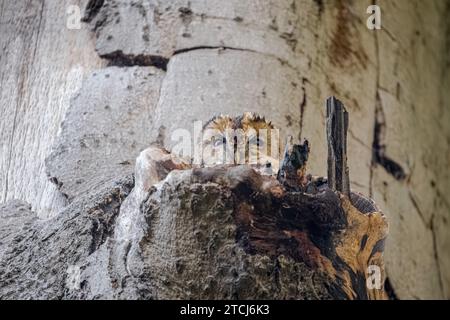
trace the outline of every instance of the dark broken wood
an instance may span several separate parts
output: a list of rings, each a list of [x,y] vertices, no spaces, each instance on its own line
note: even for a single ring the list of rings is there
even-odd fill
[[[335,191],[338,191],[350,198],[350,188],[349,169],[347,165],[347,140],[348,120],[349,122],[348,114],[342,102],[334,97],[330,97],[327,101],[327,117],[326,122],[328,150],[328,184],[329,188]]]
[[[305,189],[307,182],[306,170],[306,166],[309,155],[309,143],[306,139],[303,144],[293,144],[293,137],[289,135],[286,145],[283,158],[277,177],[281,184],[288,188],[292,190],[302,191]]]

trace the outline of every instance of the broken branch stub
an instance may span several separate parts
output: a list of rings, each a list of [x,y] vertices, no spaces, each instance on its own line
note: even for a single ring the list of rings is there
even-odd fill
[[[277,177],[281,184],[288,188],[292,190],[303,191],[305,188],[307,183],[306,170],[306,166],[309,155],[309,142],[305,140],[304,144],[296,145],[298,144],[293,144],[293,137],[289,135],[286,145],[283,158]]]
[[[329,188],[335,191],[338,191],[350,198],[350,188],[349,169],[347,165],[347,135],[349,116],[342,102],[334,97],[330,97],[327,101],[327,117],[326,122],[328,150],[328,184]]]

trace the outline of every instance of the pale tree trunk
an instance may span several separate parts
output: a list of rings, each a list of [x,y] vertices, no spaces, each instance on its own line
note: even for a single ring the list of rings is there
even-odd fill
[[[142,251],[130,252],[111,243],[118,239],[121,205],[133,186],[129,179],[138,155],[155,141],[170,149],[174,144],[170,137],[175,129],[193,131],[193,121],[205,121],[217,114],[237,115],[249,110],[264,115],[280,129],[282,136],[292,135],[299,140],[307,137],[312,147],[307,171],[325,177],[327,173],[326,118],[325,99],[333,94],[343,101],[350,115],[348,138],[348,161],[351,189],[372,197],[386,215],[390,225],[385,257],[388,281],[392,296],[404,299],[450,298],[450,199],[446,191],[450,188],[450,107],[446,94],[450,86],[448,53],[449,47],[449,2],[444,0],[422,1],[418,0],[376,1],[382,11],[382,30],[370,30],[366,27],[367,9],[373,0],[334,1],[292,0],[228,1],[210,0],[130,1],[108,0],[74,1],[34,0],[17,2],[1,0],[0,7],[0,86],[0,134],[0,202],[4,203],[1,224],[10,223],[21,241],[1,241],[0,254],[3,281],[15,276],[9,264],[20,270],[28,257],[45,256],[33,269],[50,284],[51,289],[42,291],[29,275],[23,285],[23,297],[92,298],[187,297],[179,292],[197,289],[183,285],[181,276],[163,291],[164,279],[158,279],[150,291],[144,278],[126,277],[127,271],[117,261],[109,268],[104,261],[121,260],[124,254],[139,260],[133,274],[161,274],[144,263],[156,252],[173,252],[156,244],[145,228],[151,221],[136,224],[145,230],[132,232],[149,241]],[[66,24],[72,13],[66,13],[72,3],[87,11],[80,29],[68,29]],[[159,210],[141,193],[136,218],[139,222]],[[172,239],[178,232],[168,224],[157,239],[173,245],[183,243]],[[17,297],[16,282],[10,282],[0,293],[3,298]],[[61,251],[75,235],[78,247],[69,246],[72,258],[63,260]],[[85,285],[70,285],[70,275],[79,268]],[[41,267],[45,263],[55,263],[56,276]],[[26,248],[27,241],[37,243],[20,254],[18,248]],[[124,277],[132,280],[121,288],[118,280]],[[167,208],[175,208],[178,202],[167,199]],[[38,233],[27,234],[26,222]],[[236,258],[235,263],[250,263],[245,258]],[[142,202],[154,209],[140,210]],[[166,223],[155,213],[155,223]],[[174,184],[173,179],[165,188],[168,193]],[[37,219],[22,202],[29,203]],[[53,241],[48,249],[40,241]],[[182,186],[188,178],[178,177]],[[319,292],[318,298],[330,297]],[[15,239],[9,233],[4,239]],[[287,269],[296,267],[286,262]]]

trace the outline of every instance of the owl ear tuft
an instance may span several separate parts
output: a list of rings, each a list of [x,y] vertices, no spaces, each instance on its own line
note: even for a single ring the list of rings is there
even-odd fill
[[[243,117],[243,119],[248,120],[252,120],[254,118],[254,114],[250,112],[244,112]]]

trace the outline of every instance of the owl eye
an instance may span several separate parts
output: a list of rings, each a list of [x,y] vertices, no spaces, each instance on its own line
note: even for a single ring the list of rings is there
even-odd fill
[[[218,147],[222,146],[226,144],[226,138],[224,137],[219,138],[219,137],[215,139],[214,138],[213,145],[214,147]]]
[[[253,146],[257,146],[259,147],[264,146],[265,143],[263,139],[255,136],[255,137],[250,138],[249,140],[249,144]]]
[[[265,145],[265,141],[263,139],[259,138],[258,141],[258,146],[262,147],[263,146]]]

